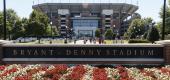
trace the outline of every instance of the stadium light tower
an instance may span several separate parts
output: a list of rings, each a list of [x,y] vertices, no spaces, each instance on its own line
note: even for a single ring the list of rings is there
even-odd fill
[[[166,11],[166,0],[164,0],[163,15],[163,23],[162,27],[163,25],[162,30],[162,40],[166,39],[165,38],[165,23]]]
[[[3,0],[4,12],[3,11],[4,21],[4,30],[3,28],[4,36],[4,40],[6,40],[6,0]]]

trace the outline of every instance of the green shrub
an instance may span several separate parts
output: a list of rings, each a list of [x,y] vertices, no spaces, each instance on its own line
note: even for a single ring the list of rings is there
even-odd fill
[[[147,40],[137,39],[131,39],[127,42],[130,43],[151,43]]]
[[[98,28],[95,32],[95,37],[99,38],[101,35],[101,33],[99,29]]]
[[[147,40],[148,40],[153,43],[156,41],[158,41],[160,37],[159,34],[158,30],[156,30],[158,29],[154,27],[150,29],[147,36]]]
[[[111,29],[107,29],[105,33],[105,38],[110,40],[114,38],[115,38],[116,34],[112,32],[114,31]]]

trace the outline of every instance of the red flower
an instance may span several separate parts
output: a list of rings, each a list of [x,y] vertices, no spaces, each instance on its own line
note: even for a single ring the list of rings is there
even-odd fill
[[[52,80],[59,80],[62,75],[60,74],[54,74]]]
[[[55,80],[59,79],[62,75],[67,73],[68,66],[63,64],[59,64],[61,65],[53,65],[56,67],[54,69],[48,70],[46,71],[44,77],[47,78],[53,78],[51,79]]]
[[[107,80],[107,76],[106,71],[105,69],[94,68],[93,71],[93,80]]]
[[[15,80],[32,80],[32,77],[27,75],[28,76],[21,76],[15,77]]]
[[[166,68],[162,68],[160,69],[162,73],[166,73],[170,71]]]
[[[71,74],[65,77],[68,79],[74,80],[78,80],[82,78],[86,72],[87,71],[84,67],[83,65],[78,65],[74,67]]]
[[[0,67],[0,71],[4,70],[5,68],[5,66],[3,65],[1,66]]]
[[[128,73],[127,72],[123,72],[119,74],[121,75],[120,76],[123,78],[128,78]]]
[[[117,68],[119,71],[119,73],[121,73],[125,71],[126,69],[125,68],[121,66],[117,66]]]

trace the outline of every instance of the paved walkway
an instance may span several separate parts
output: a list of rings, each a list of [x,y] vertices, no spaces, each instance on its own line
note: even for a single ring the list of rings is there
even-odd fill
[[[77,39],[76,44],[84,44],[84,40],[78,40]],[[86,43],[87,44],[95,44],[93,43],[94,42],[90,43],[89,39]],[[70,42],[72,43],[68,43],[70,44],[74,44],[74,42]],[[97,41],[96,44],[99,44]]]

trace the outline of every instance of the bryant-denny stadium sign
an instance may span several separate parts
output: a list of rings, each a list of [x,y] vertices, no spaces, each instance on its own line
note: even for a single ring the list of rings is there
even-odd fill
[[[39,61],[37,60],[44,61],[66,61],[66,62],[73,61],[113,61],[113,63],[116,58],[116,61],[124,61],[121,59],[125,59],[125,61],[132,59],[136,60],[140,59],[141,61],[147,59],[155,60],[158,59],[163,61],[163,46],[159,45],[154,46],[146,45],[105,45],[35,45],[29,46],[23,45],[25,46],[19,45],[5,45],[3,48],[3,60],[8,61],[28,61]]]

